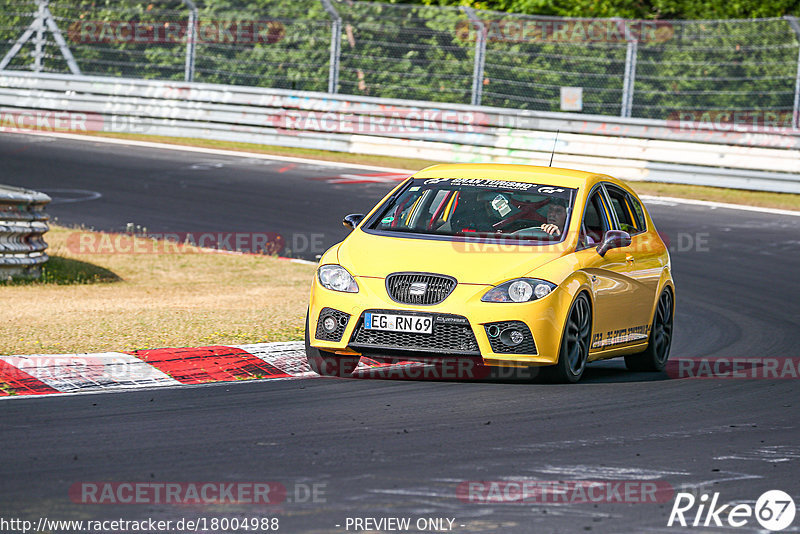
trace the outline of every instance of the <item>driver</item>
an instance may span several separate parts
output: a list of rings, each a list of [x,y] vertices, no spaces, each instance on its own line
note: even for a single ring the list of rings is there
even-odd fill
[[[552,202],[548,205],[547,218],[547,223],[541,226],[541,230],[551,235],[559,236],[562,234],[566,220],[567,213],[564,205],[556,202]]]

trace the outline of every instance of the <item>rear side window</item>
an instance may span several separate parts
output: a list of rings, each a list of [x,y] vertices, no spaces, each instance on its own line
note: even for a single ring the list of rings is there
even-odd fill
[[[580,248],[591,246],[601,242],[606,231],[610,229],[606,217],[605,205],[599,190],[596,190],[591,196],[587,203],[584,213],[581,230],[580,243]]]
[[[643,209],[640,202],[636,198],[629,194],[627,197],[631,204],[637,224],[637,229],[640,231],[646,231],[647,227]]]
[[[642,208],[638,201],[629,194],[621,189],[611,185],[606,184],[606,188],[611,202],[611,206],[620,224],[620,229],[633,235],[642,232],[646,230]]]

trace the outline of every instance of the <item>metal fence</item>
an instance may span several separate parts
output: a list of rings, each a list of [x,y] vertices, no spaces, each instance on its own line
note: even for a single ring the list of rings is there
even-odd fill
[[[112,3],[90,3],[77,0],[0,0],[0,69],[170,80],[179,80],[491,106],[544,111],[568,111],[636,118],[673,119],[682,114],[695,120],[730,122],[732,112],[741,120],[797,128],[800,103],[800,25],[795,18],[711,21],[636,21],[616,19],[574,19],[528,16],[464,8],[327,0],[266,0],[210,2],[168,0],[156,3],[122,0]]]

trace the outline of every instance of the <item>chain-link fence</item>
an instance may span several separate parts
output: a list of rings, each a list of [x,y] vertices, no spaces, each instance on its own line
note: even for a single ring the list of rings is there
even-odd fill
[[[777,121],[797,120],[800,90],[800,26],[795,18],[715,21],[633,21],[614,19],[573,19],[527,16],[464,8],[360,2],[345,0],[220,0],[194,3],[188,0],[91,2],[87,0],[0,0],[0,69],[192,81],[482,105],[548,111],[568,111],[628,117],[670,119],[677,113],[752,112],[771,111]]]

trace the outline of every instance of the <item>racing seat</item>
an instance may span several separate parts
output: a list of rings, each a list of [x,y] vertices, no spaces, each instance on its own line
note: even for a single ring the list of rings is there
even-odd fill
[[[491,217],[486,208],[487,203],[479,200],[476,193],[460,191],[458,198],[458,203],[451,217],[451,227],[453,232],[463,232],[494,233],[493,224],[497,221]]]
[[[598,213],[594,206],[590,204],[586,209],[582,226],[582,237],[581,242],[587,245],[593,245],[602,241],[604,230],[602,222]]]

